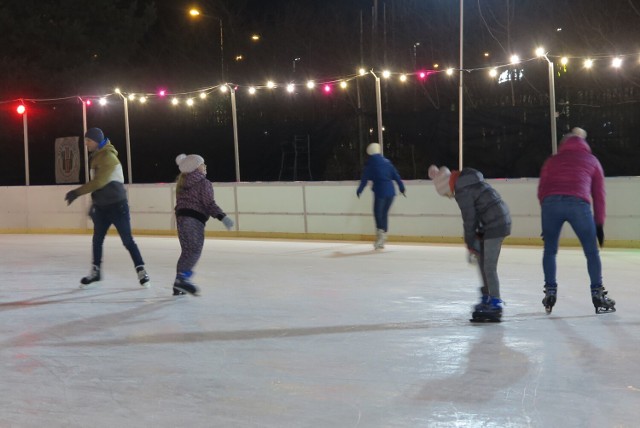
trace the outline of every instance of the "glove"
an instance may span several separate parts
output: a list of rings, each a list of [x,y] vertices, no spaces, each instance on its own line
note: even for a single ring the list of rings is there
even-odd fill
[[[361,192],[357,192],[357,197],[360,198]]]
[[[603,247],[604,243],[604,236],[603,225],[596,225],[596,234],[598,242],[600,247]]]
[[[231,230],[232,229],[234,225],[234,221],[228,216],[224,216],[221,221],[227,230]]]
[[[78,195],[76,191],[74,190],[70,191],[65,195],[65,201],[66,201],[68,206],[76,199],[78,198]]]

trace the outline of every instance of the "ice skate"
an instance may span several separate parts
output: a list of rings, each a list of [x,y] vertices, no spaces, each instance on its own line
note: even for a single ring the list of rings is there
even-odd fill
[[[193,284],[188,278],[178,274],[175,281],[173,286],[174,296],[182,294],[176,294],[176,290],[178,292],[187,293],[191,294],[195,296],[199,295],[199,291],[198,287]]]
[[[141,286],[147,288],[151,285],[149,276],[148,275],[145,269],[144,265],[141,265],[136,267],[137,275]]]
[[[545,296],[542,301],[542,303],[545,308],[546,313],[549,314],[552,312],[552,309],[556,302],[557,298],[557,287],[553,287],[545,286],[543,290],[544,290]]]
[[[490,296],[483,296],[480,304],[476,305],[472,314],[471,322],[501,322],[503,300],[498,298],[494,298]]]
[[[600,287],[591,289],[592,299],[596,314],[608,312],[615,312],[615,300],[611,299],[607,296],[608,291],[605,290],[604,287]]]
[[[188,294],[175,287],[173,287],[173,296],[182,296]]]
[[[386,233],[381,229],[377,229],[376,232],[376,240],[374,244],[374,249],[383,249],[387,238],[386,237]]]
[[[93,264],[90,273],[86,276],[82,278],[80,282],[81,282],[80,288],[84,289],[90,287],[91,285],[92,284],[101,280],[101,275],[100,268]]]

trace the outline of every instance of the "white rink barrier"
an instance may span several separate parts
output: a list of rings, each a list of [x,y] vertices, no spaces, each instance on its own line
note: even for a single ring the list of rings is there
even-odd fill
[[[372,193],[367,187],[359,200],[356,196],[357,181],[343,182],[324,182],[214,183],[216,201],[236,223],[236,231],[226,232],[219,221],[212,219],[207,224],[207,235],[222,236],[358,240],[370,239],[375,229],[372,213]],[[0,233],[91,233],[92,224],[86,213],[90,204],[90,195],[82,196],[69,207],[64,200],[64,194],[77,186],[59,185],[55,186],[34,186],[0,187]],[[455,201],[437,195],[430,180],[406,181],[407,197],[397,196],[391,209],[389,221],[390,241],[425,242],[461,242],[462,224],[460,213]],[[607,220],[605,224],[605,238],[609,246],[640,248],[640,177],[615,177],[606,179],[607,199]],[[140,234],[175,234],[175,219],[173,212],[175,201],[175,184],[128,184],[133,232]],[[513,223],[512,234],[507,243],[540,245],[540,209],[537,197],[538,178],[494,179],[487,180],[502,196],[510,208]],[[563,244],[576,245],[577,241],[570,227],[566,225],[563,230],[562,240]]]

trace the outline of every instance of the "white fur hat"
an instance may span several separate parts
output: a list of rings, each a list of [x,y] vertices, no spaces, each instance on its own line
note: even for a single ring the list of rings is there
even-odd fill
[[[435,165],[431,165],[428,170],[428,174],[429,178],[433,180],[436,190],[441,196],[451,197],[454,194],[451,190],[449,182],[451,176],[451,172],[445,165],[439,168]]]
[[[366,150],[367,154],[371,156],[371,155],[380,154],[381,152],[380,144],[376,143],[372,143],[368,145]]]
[[[182,173],[189,173],[195,171],[200,165],[204,164],[204,160],[201,156],[193,154],[189,155],[181,154],[176,157],[176,164],[178,165],[179,169]]]

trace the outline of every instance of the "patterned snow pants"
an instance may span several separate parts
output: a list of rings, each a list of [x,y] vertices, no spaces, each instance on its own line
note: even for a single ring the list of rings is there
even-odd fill
[[[178,236],[181,248],[181,253],[177,265],[177,273],[186,273],[191,272],[199,260],[201,256],[203,248],[205,235],[205,224],[195,218],[186,216],[177,216],[177,226]]]

